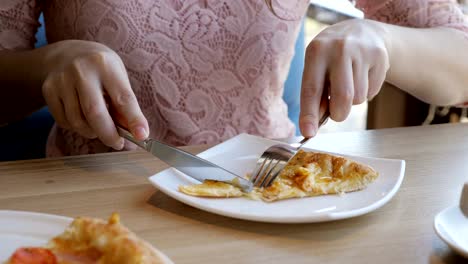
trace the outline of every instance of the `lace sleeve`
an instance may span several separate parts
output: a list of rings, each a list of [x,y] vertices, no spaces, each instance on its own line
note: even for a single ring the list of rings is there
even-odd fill
[[[356,6],[365,12],[366,18],[374,19],[383,22],[403,26],[422,28],[435,27],[448,27],[457,29],[463,31],[468,37],[468,23],[467,19],[464,15],[456,2],[452,0],[387,0],[383,1],[367,0],[356,0]]]
[[[35,42],[35,33],[39,25],[38,18],[40,13],[39,0],[0,0],[0,50],[19,50],[32,49]]]
[[[279,18],[286,20],[299,20],[303,18],[306,12],[309,2],[308,0],[290,0],[286,1],[278,0],[271,0],[263,2],[262,4],[268,3],[266,4],[270,6],[271,11],[275,13]]]

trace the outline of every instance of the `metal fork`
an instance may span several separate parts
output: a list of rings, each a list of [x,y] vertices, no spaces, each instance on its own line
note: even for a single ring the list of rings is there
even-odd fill
[[[297,152],[310,138],[305,138],[298,143],[288,144],[277,144],[270,147],[265,151],[257,161],[255,169],[250,180],[255,187],[268,187],[275,179],[280,173],[285,166],[289,161]],[[322,117],[319,122],[319,127],[325,124],[328,120],[329,116],[328,110]]]

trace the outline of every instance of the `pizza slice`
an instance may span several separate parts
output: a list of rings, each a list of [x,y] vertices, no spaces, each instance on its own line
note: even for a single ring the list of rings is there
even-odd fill
[[[365,188],[378,177],[378,173],[369,166],[353,161],[347,158],[324,153],[310,152],[300,150],[288,163],[280,174],[270,186],[265,188],[256,188],[250,193],[242,193],[241,190],[229,184],[225,183],[210,181],[206,181],[200,184],[187,186],[180,186],[179,191],[189,195],[209,197],[234,197],[245,196],[255,199],[260,199],[268,202],[292,198],[296,198],[330,194],[341,194],[360,190]]]
[[[118,214],[113,214],[107,222],[100,219],[82,217],[76,218],[62,234],[50,240],[46,246],[42,247],[27,247],[17,249],[6,263],[11,264],[75,264],[94,263],[107,264],[113,263],[117,264],[122,263],[139,263],[143,264],[172,263],[167,257],[145,241],[139,238],[120,223]]]

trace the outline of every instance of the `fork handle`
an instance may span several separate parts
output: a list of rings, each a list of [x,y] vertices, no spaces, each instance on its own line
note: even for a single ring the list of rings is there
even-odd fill
[[[328,108],[327,110],[324,114],[319,121],[319,128],[327,122],[329,118],[330,114]],[[307,137],[305,138],[299,142],[299,146],[298,149],[302,147],[309,139],[312,139],[309,137]]]

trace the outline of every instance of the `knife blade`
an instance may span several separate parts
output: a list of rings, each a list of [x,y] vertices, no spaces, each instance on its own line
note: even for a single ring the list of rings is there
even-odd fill
[[[245,192],[250,192],[254,185],[247,179],[237,175],[213,163],[187,152],[150,138],[142,141],[135,139],[130,132],[119,126],[117,126],[118,133],[123,137],[141,147],[172,167],[189,176],[201,182],[205,180],[213,180],[228,183],[240,188]]]

